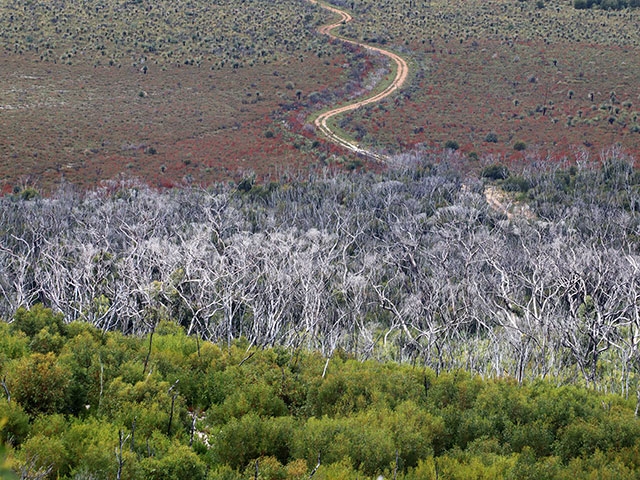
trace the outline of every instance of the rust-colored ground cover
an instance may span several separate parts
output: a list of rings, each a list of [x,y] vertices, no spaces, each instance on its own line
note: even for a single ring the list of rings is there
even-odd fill
[[[160,68],[150,67],[145,75],[138,68],[90,67],[82,64],[66,65],[35,62],[25,56],[5,55],[0,59],[0,99],[0,183],[5,191],[27,181],[45,189],[63,179],[84,186],[125,173],[159,186],[169,186],[188,182],[209,183],[233,178],[245,171],[252,171],[261,176],[271,176],[317,162],[317,151],[297,148],[281,119],[293,114],[288,109],[299,109],[310,93],[338,87],[344,83],[345,57],[339,56],[329,59],[310,55],[302,59],[236,69],[212,70],[204,67],[171,65]]]
[[[350,125],[352,133],[366,131],[369,138],[383,148],[406,149],[420,145],[441,150],[448,140],[456,141],[464,152],[520,158],[528,156],[560,158],[577,150],[583,150],[597,156],[602,150],[618,144],[629,153],[640,155],[640,94],[638,49],[595,45],[547,44],[532,42],[511,44],[497,41],[475,42],[459,44],[414,45],[415,50],[426,66],[424,73],[404,94],[379,106],[373,105],[353,115]],[[517,142],[524,142],[526,150],[513,150]]]

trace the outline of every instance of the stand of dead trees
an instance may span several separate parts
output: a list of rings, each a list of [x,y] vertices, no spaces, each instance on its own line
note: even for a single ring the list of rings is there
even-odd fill
[[[462,178],[442,165],[435,166],[426,159],[415,159],[384,174],[313,174],[303,179],[240,190],[227,186],[208,189],[179,189],[161,193],[131,182],[111,183],[89,193],[77,194],[66,188],[49,198],[22,200],[10,197],[0,198],[0,316],[10,321],[17,308],[41,303],[64,314],[65,321],[84,320],[102,329],[135,334],[150,332],[161,319],[175,319],[190,333],[227,344],[242,336],[252,345],[314,348],[329,356],[338,348],[365,358],[391,359],[428,365],[438,371],[461,368],[489,376],[509,375],[519,380],[541,377],[583,382],[597,388],[635,394],[639,368],[640,334],[639,176],[628,162],[612,156],[596,167],[579,166],[522,172],[529,190],[516,198],[530,207],[526,214],[493,208],[485,198],[483,180]]]

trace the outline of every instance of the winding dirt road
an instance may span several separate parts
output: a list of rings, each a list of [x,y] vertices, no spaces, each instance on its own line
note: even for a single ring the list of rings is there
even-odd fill
[[[327,123],[330,118],[338,115],[381,100],[390,95],[404,84],[408,76],[408,66],[405,60],[395,53],[376,47],[339,37],[333,34],[332,30],[352,20],[352,16],[342,10],[314,0],[310,1],[319,5],[323,8],[341,16],[337,22],[323,26],[318,29],[320,33],[350,44],[356,45],[381,54],[389,58],[395,62],[397,66],[396,76],[392,82],[384,90],[373,96],[330,110],[319,115],[314,122],[316,127],[331,141],[355,153],[367,156],[377,160],[385,160],[384,156],[361,148],[347,139],[340,136],[329,127]]]

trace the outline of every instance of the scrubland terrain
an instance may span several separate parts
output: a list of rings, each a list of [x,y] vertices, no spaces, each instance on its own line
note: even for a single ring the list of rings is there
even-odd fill
[[[4,192],[32,184],[45,191],[63,179],[86,186],[123,174],[162,187],[242,178],[244,172],[253,171],[262,179],[278,179],[282,172],[336,163],[353,167],[364,163],[319,137],[308,120],[314,111],[340,103],[382,77],[387,61],[330,40],[316,31],[331,16],[317,5],[291,0],[241,3],[227,0],[210,4],[194,1],[177,7],[170,2],[105,2],[98,5],[75,2],[45,4],[5,2],[0,9],[3,45],[0,78],[1,103],[0,180]],[[348,136],[370,149],[392,154],[414,149],[461,148],[473,169],[498,156],[508,162],[571,158],[578,152],[598,157],[602,150],[619,144],[627,153],[638,154],[640,144],[638,72],[639,45],[638,10],[607,11],[600,9],[578,10],[568,1],[469,1],[464,3],[418,0],[380,2],[335,2],[355,18],[338,32],[345,37],[394,50],[410,62],[410,82],[394,97],[341,117],[336,123]]]
[[[636,478],[640,465],[639,380],[640,174],[614,150],[605,162],[511,173],[503,164],[486,166],[479,180],[461,176],[444,157],[404,157],[404,165],[385,172],[325,173],[264,185],[247,176],[236,185],[176,189],[161,193],[141,184],[114,181],[88,192],[76,192],[68,185],[47,199],[28,189],[0,200],[0,315],[11,323],[0,323],[0,438],[7,446],[8,467],[28,478],[266,478],[270,479],[395,477],[400,479],[471,478]]]
[[[0,9],[4,49],[0,53],[0,156],[0,181],[4,192],[30,184],[45,190],[62,179],[87,187],[122,174],[143,179],[151,185],[163,187],[192,183],[207,184],[253,171],[262,178],[328,161],[330,146],[322,147],[302,127],[311,109],[354,91],[380,60],[363,56],[350,47],[332,44],[315,30],[325,16],[320,9],[301,1],[275,2],[221,2],[211,5],[201,1],[174,8],[167,2],[106,2],[97,6],[79,2],[55,4],[4,3]]]
[[[342,127],[365,142],[400,151],[419,145],[429,148],[443,148],[447,141],[455,141],[464,152],[524,159],[540,157],[562,158],[580,149],[597,156],[602,149],[619,144],[636,155],[640,150],[640,88],[636,80],[640,69],[640,11],[634,9],[617,12],[602,10],[576,10],[570,1],[481,1],[455,2],[411,0],[396,2],[372,2],[364,1],[342,3],[353,8],[354,21],[344,28],[344,35],[365,41],[381,43],[413,60],[416,77],[412,85],[394,100],[356,112],[343,120]]]

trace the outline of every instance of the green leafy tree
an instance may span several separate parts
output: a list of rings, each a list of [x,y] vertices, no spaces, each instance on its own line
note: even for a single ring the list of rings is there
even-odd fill
[[[60,412],[65,410],[71,378],[71,371],[58,363],[56,356],[52,353],[43,354],[35,353],[27,357],[20,359],[9,369],[7,381],[13,399],[21,405],[27,413],[31,414]]]
[[[24,332],[30,338],[34,338],[43,328],[48,327],[52,335],[58,334],[63,336],[65,332],[64,316],[60,313],[54,314],[52,310],[43,306],[42,304],[37,304],[29,309],[22,307],[18,308],[14,316],[14,320],[11,327],[15,330]]]
[[[165,453],[143,459],[138,463],[140,464],[141,478],[149,480],[185,480],[183,479],[204,480],[206,477],[206,465],[188,446],[176,443],[172,443]]]
[[[19,446],[27,437],[30,431],[29,418],[20,405],[14,401],[9,403],[5,398],[0,401],[0,444],[7,444],[15,446]]]

